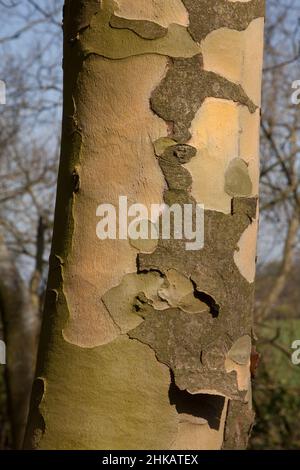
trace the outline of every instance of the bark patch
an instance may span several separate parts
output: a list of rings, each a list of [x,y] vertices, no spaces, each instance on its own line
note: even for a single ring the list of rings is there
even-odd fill
[[[253,0],[246,2],[231,2],[227,0],[196,0],[182,0],[189,13],[190,23],[189,30],[195,41],[199,42],[205,38],[212,31],[225,27],[241,31],[246,29],[253,20],[260,17],[264,17],[265,13],[265,0]]]
[[[148,21],[131,20],[124,18],[118,16],[112,15],[110,22],[110,26],[117,29],[127,29],[132,31],[142,38],[145,39],[156,39],[164,37],[169,30],[156,23]]]
[[[203,70],[202,56],[200,54],[188,59],[174,59],[165,77],[152,94],[151,99],[151,106],[154,112],[166,121],[173,122],[173,131],[170,137],[179,142],[184,143],[191,137],[189,129],[194,118],[197,112],[207,97],[231,100],[247,107],[252,114],[258,108],[248,97],[241,86],[233,83],[222,77],[214,73]]]

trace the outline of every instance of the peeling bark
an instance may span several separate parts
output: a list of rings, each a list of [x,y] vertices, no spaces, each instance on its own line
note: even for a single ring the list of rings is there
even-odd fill
[[[65,5],[64,96],[63,136],[54,232],[39,360],[26,441],[26,448],[52,449],[88,448],[93,449],[203,449],[240,448],[245,446],[252,421],[250,367],[254,283],[250,272],[255,259],[257,217],[258,136],[260,73],[253,75],[249,86],[249,37],[263,28],[263,0],[240,2],[220,0],[214,2],[190,0],[172,0],[172,9],[166,1],[155,0],[79,2],[67,0]],[[195,251],[186,250],[186,239],[164,239],[160,230],[156,241],[114,240],[98,241],[95,232],[95,212],[99,203],[117,204],[120,195],[127,195],[129,203],[180,205],[191,204],[195,218],[197,204],[204,203],[204,247]],[[238,60],[232,60],[234,50],[223,57],[216,47],[224,36],[238,48]],[[262,44],[256,43],[258,65],[262,55]],[[251,236],[243,236],[251,229]]]

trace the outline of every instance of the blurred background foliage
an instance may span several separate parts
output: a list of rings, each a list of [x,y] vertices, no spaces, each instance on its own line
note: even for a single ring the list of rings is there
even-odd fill
[[[293,365],[291,359],[291,345],[295,339],[300,339],[300,291],[299,287],[300,271],[299,265],[292,270],[286,283],[286,289],[282,294],[274,308],[271,316],[263,323],[255,326],[258,339],[256,347],[261,356],[260,363],[253,384],[253,399],[256,416],[256,423],[254,427],[250,444],[250,449],[300,449],[300,366]],[[274,281],[278,267],[277,263],[272,263],[265,268],[264,273],[257,279],[257,296],[263,297],[268,291],[269,287]]]
[[[0,450],[18,446],[17,417],[27,413],[20,405],[28,393],[32,379],[48,264],[51,239],[59,149],[62,96],[62,35],[61,24],[62,0],[0,0],[0,79],[5,81],[7,88],[7,104],[0,106],[0,338],[5,338],[8,348],[7,367],[0,365]],[[253,380],[253,399],[257,418],[250,444],[250,449],[300,449],[300,366],[291,365],[292,341],[300,338],[300,288],[299,240],[300,206],[299,181],[299,155],[300,105],[293,104],[291,100],[293,82],[300,79],[300,0],[267,0],[261,139],[261,209],[256,298],[254,317],[257,349],[261,356],[260,364]]]

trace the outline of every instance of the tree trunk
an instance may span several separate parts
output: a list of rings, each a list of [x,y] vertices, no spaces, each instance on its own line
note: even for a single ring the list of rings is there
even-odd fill
[[[20,276],[18,271],[5,245],[4,241],[0,238],[0,310],[6,347],[6,364],[5,374],[7,390],[8,410],[11,423],[13,445],[16,450],[22,448],[29,408],[31,390],[34,378],[40,321],[39,309],[34,304],[29,292]]]
[[[272,282],[270,289],[256,313],[255,319],[258,323],[268,319],[268,317],[276,306],[285,288],[289,276],[294,266],[295,254],[295,250],[297,243],[297,238],[299,231],[300,224],[299,217],[299,211],[296,209],[288,222],[287,233],[281,262],[276,277]]]
[[[251,404],[250,362],[257,220],[259,108],[262,57],[264,1],[260,0],[242,2],[219,0],[110,0],[77,2],[70,0],[64,4],[64,106],[62,146],[53,241],[37,377],[34,389],[26,443],[27,448],[52,449],[212,449],[245,447],[253,420]],[[179,205],[180,209],[189,203],[195,225],[200,204],[204,204],[204,246],[193,249],[187,242],[188,237],[165,239],[160,228],[158,239],[127,239],[120,219],[117,239],[102,239],[96,227],[99,219],[98,205],[108,203],[116,207],[125,195],[129,206],[139,202],[150,212],[151,204]],[[158,219],[143,217],[151,228],[164,220],[161,213]]]

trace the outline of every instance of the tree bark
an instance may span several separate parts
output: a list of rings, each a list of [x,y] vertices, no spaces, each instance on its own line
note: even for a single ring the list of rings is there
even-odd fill
[[[259,108],[262,58],[264,2],[260,0],[241,2],[218,0],[157,0],[75,1],[67,0],[64,12],[64,103],[62,148],[58,184],[54,232],[39,360],[25,448],[57,449],[212,449],[245,447],[253,419],[251,402],[250,363],[257,221]],[[195,221],[197,204],[204,204],[204,247],[193,251],[186,249],[186,239],[154,240],[99,240],[96,235],[97,207],[104,202],[118,207],[120,195],[128,197],[128,204],[141,203],[150,211],[151,204],[191,204]]]

